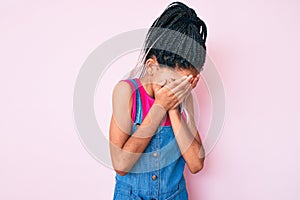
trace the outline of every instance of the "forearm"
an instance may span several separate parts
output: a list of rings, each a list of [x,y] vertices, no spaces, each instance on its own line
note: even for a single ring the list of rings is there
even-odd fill
[[[183,157],[185,160],[189,168],[192,173],[196,173],[202,169],[205,156],[204,148],[200,139],[198,141],[196,138],[197,130],[191,131],[191,130],[183,119],[178,110],[171,110],[167,113],[169,113],[170,118],[175,137]]]
[[[152,137],[156,132],[160,124],[166,113],[166,110],[158,104],[154,103],[143,121],[133,134],[128,138],[121,149],[119,147],[114,153],[114,157],[116,168],[123,172],[127,172],[125,174],[131,169],[142,154],[149,143]]]

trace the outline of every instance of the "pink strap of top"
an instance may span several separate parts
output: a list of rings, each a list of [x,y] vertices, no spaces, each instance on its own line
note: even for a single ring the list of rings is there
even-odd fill
[[[142,116],[143,121],[149,111],[153,104],[155,99],[150,96],[146,91],[144,87],[138,78],[133,78],[135,79],[138,86],[139,91],[142,104],[142,111],[143,109]],[[132,95],[132,110],[131,114],[132,122],[134,122],[136,117],[136,94],[135,87],[131,81],[127,79],[125,80],[120,80],[127,82],[131,87],[133,92]],[[161,126],[171,126],[171,122],[168,113],[165,118],[162,121]],[[182,115],[185,121],[186,121],[186,116],[184,112],[183,111],[183,115]]]

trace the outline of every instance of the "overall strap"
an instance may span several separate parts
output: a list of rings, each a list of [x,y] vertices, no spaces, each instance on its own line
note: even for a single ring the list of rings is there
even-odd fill
[[[138,85],[135,79],[129,79],[133,84],[135,88],[136,98],[136,114],[135,121],[134,123],[138,125],[140,125],[142,122],[142,105],[140,93],[138,86]]]

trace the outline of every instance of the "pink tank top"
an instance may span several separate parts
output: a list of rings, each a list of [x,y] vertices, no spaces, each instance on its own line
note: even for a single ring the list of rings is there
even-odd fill
[[[142,116],[143,121],[144,119],[148,113],[153,104],[155,99],[150,96],[146,91],[144,87],[138,78],[134,78],[134,81],[135,79],[138,86],[139,91],[142,104],[142,111],[143,109]],[[128,79],[126,80],[121,80],[127,82],[131,87],[133,92],[132,95],[132,110],[131,114],[132,122],[136,121],[135,120],[136,114],[136,93],[134,84],[129,80]],[[165,117],[162,121],[161,126],[171,126],[171,122],[168,113],[167,113]],[[183,113],[183,117],[186,122],[186,117],[184,111]]]

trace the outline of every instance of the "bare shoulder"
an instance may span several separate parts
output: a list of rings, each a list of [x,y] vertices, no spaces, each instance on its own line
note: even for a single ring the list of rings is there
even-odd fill
[[[113,98],[117,98],[122,97],[127,98],[125,97],[130,97],[132,93],[132,89],[129,83],[124,80],[120,80],[115,86],[113,90]]]
[[[122,147],[128,138],[130,134],[131,130],[132,120],[131,121],[132,98],[131,97],[132,91],[131,87],[129,83],[123,80],[120,80],[115,86],[113,90],[112,101],[112,114],[110,126],[110,140],[111,142],[119,147]]]
[[[113,91],[112,100],[112,115],[114,119],[118,124],[123,131],[124,132],[128,132],[131,124],[132,101],[132,89],[129,83],[123,80],[120,80],[115,86]]]

